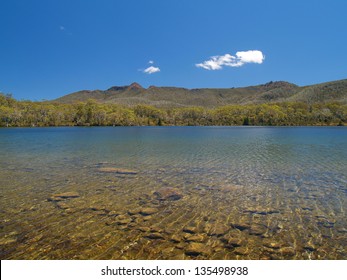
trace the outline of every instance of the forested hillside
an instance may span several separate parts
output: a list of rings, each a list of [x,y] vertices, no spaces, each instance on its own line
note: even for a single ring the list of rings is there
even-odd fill
[[[302,87],[286,82],[271,82],[261,85],[242,88],[222,89],[188,89],[172,87],[156,87],[152,86],[147,89],[142,88],[139,84],[134,83],[129,86],[114,86],[105,91],[82,91],[65,96],[53,101],[38,102],[26,101],[17,101],[10,95],[0,94],[0,126],[5,127],[36,126],[124,126],[147,125],[272,125],[280,126],[289,125],[345,125],[347,121],[347,80],[340,80],[326,83]]]
[[[85,102],[79,102],[68,104],[56,102],[43,102],[17,101],[9,95],[0,94],[0,126],[4,127],[45,126],[125,126],[148,125],[261,125],[347,125],[347,104],[340,102],[317,103],[311,104],[300,102],[289,102],[241,105],[236,104],[223,106],[214,108],[194,107],[168,108],[159,108],[148,105],[139,105],[131,106],[108,103],[101,103],[92,99]]]

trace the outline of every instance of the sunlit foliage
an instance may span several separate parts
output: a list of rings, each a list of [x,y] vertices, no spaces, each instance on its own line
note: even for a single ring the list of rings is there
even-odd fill
[[[347,106],[344,102],[309,104],[299,102],[243,105],[231,105],[210,109],[199,107],[189,107],[169,109],[157,108],[149,105],[125,106],[107,103],[99,103],[92,99],[85,102],[80,102],[72,104],[63,104],[55,102],[43,102],[17,101],[10,95],[0,94],[0,127],[57,126],[160,126],[212,125],[226,126],[243,125],[277,126],[318,125],[347,125]]]

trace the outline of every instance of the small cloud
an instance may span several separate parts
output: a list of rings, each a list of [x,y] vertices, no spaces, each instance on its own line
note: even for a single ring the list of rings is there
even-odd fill
[[[235,56],[228,54],[218,56],[214,56],[210,57],[210,59],[205,61],[201,63],[196,64],[196,67],[203,68],[207,70],[219,70],[223,68],[223,66],[235,67],[239,67],[245,65],[243,64],[251,63],[255,63],[259,64],[263,63],[265,57],[261,51],[257,50],[251,50],[247,51],[238,51]]]
[[[155,72],[160,72],[160,68],[158,67],[151,66],[149,67],[144,70],[143,69],[143,73],[150,74],[157,73]]]
[[[154,62],[153,60],[149,60],[148,63],[148,64],[152,65],[150,66],[143,70],[144,69],[139,69],[139,71],[140,71],[147,74],[152,74],[158,72],[160,72],[160,68],[158,67],[153,66]]]
[[[59,29],[62,31],[66,30],[65,29],[65,27],[63,26],[59,26]]]

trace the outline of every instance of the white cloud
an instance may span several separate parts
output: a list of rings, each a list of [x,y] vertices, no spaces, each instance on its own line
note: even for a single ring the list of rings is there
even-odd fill
[[[236,53],[236,56],[241,62],[246,63],[256,63],[260,64],[264,62],[265,57],[261,51],[255,50],[252,50],[248,51],[240,51]]]
[[[196,64],[196,67],[203,68],[209,70],[219,70],[223,68],[223,66],[235,67],[239,67],[247,63],[255,63],[259,64],[263,63],[265,57],[261,51],[257,50],[251,50],[247,51],[238,51],[235,56],[228,54],[223,55],[219,56],[213,56],[208,60],[205,61],[201,63]]]
[[[154,62],[155,61],[151,60],[147,62],[150,64],[154,64]]]
[[[151,66],[142,71],[147,74],[152,74],[158,72],[160,72],[160,68],[158,67]]]
[[[65,27],[63,26],[59,26],[59,29],[62,31],[66,30],[65,29]]]

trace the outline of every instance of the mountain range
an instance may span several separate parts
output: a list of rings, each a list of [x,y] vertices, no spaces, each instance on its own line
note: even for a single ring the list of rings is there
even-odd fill
[[[318,103],[338,102],[347,103],[347,79],[328,82],[306,86],[298,86],[292,83],[281,81],[269,82],[264,84],[253,86],[234,88],[205,88],[191,89],[176,87],[163,87],[151,86],[148,88],[143,88],[140,84],[136,83],[126,86],[113,86],[106,90],[83,90],[66,95],[54,100],[55,102],[66,103],[84,102],[90,99],[93,99],[101,103],[111,103],[132,106],[140,104],[146,104],[161,108],[173,108],[193,106],[200,106],[210,108],[233,104],[238,104],[242,105],[251,104],[276,103],[287,102],[302,102],[311,104]]]

